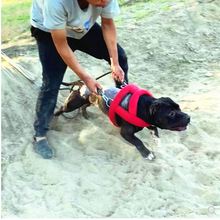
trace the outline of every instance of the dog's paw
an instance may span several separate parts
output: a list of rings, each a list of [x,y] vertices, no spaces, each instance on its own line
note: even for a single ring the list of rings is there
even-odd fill
[[[90,120],[88,119],[90,118],[88,113],[87,112],[83,112],[82,115],[86,120]]]
[[[82,109],[82,115],[85,119],[89,120],[90,119],[90,115],[88,113],[85,109]]]
[[[157,158],[156,157],[152,152],[151,152],[144,158],[151,161]]]

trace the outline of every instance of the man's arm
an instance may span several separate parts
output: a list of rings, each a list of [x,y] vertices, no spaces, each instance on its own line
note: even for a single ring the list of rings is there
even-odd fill
[[[57,30],[58,29],[54,29],[50,31],[55,45],[58,52],[64,61],[78,76],[81,80],[83,80],[91,92],[93,92],[97,93],[97,87],[101,89],[103,89],[102,88],[98,82],[86,73],[80,65],[76,57],[71,49],[68,44],[66,35],[66,31],[65,29],[61,29]]]
[[[114,79],[118,81],[123,81],[124,79],[124,73],[119,64],[118,59],[117,43],[116,30],[115,25],[113,19],[102,18],[102,26],[103,36],[105,40],[108,50],[110,58],[111,64],[111,68],[113,76]]]

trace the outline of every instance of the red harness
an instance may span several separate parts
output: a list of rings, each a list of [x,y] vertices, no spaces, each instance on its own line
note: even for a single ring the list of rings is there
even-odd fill
[[[108,115],[110,120],[115,126],[120,127],[117,123],[116,118],[116,114],[117,114],[122,118],[128,122],[136,126],[141,127],[149,127],[150,125],[143,120],[137,117],[137,107],[138,101],[140,96],[145,94],[151,97],[153,97],[153,95],[148,91],[143,89],[139,89],[136,85],[130,84],[120,90],[111,103],[110,106]],[[130,99],[128,111],[124,109],[120,106],[120,104],[124,97],[129,94],[130,92],[132,95]]]

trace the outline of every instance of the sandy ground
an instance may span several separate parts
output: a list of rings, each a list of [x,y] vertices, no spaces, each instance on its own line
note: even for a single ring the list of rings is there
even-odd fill
[[[220,217],[220,95],[220,0],[198,1],[193,0],[177,2],[172,0],[163,4],[144,3],[133,5],[122,9],[122,14],[117,20],[118,41],[126,50],[129,60],[129,76],[130,82],[149,90],[157,97],[168,96],[180,104],[181,108],[191,116],[192,121],[187,131],[182,132],[160,131],[162,146],[156,153],[157,158],[153,163],[143,159],[135,148],[126,142],[120,137],[118,128],[113,127],[108,118],[93,106],[89,110],[89,120],[84,119],[81,114],[72,113],[70,120],[61,116],[53,122],[48,137],[51,146],[55,149],[56,157],[51,160],[44,160],[37,156],[33,150],[32,140],[34,132],[33,127],[35,104],[38,92],[37,87],[24,78],[19,72],[6,63],[2,63],[1,91],[2,135],[1,151],[2,173],[2,191],[1,198],[2,218],[117,218],[204,217]],[[10,57],[37,83],[41,83],[41,69],[35,43],[29,36],[23,36],[12,42],[2,45],[3,51]],[[96,60],[81,53],[77,52],[80,61],[83,66],[92,76],[96,77],[108,71],[109,67],[105,62]],[[152,148],[152,141],[149,132],[145,129],[137,134],[150,150]],[[71,82],[78,78],[68,69],[64,81]],[[58,106],[64,101],[69,91],[60,91]],[[112,78],[108,76],[99,81],[104,85],[114,84]]]

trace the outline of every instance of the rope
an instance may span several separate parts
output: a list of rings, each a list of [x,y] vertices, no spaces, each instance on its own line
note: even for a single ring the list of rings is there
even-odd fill
[[[13,60],[9,58],[6,54],[1,51],[1,58],[2,58],[6,61],[13,67],[18,71],[27,79],[32,83],[36,85],[36,86],[40,91],[40,85],[38,84],[25,73],[16,63],[13,62],[15,61],[11,61]]]

